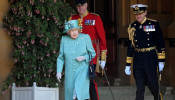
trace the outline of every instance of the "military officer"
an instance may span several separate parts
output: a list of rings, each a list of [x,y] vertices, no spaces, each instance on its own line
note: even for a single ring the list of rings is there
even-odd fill
[[[99,60],[101,57],[100,65],[102,69],[104,69],[106,62],[106,56],[107,52],[106,41],[105,33],[102,20],[101,19],[99,15],[92,13],[88,12],[87,7],[88,7],[87,0],[75,0],[75,4],[78,12],[78,14],[72,15],[69,19],[69,20],[74,19],[72,20],[76,19],[79,20],[79,25],[83,27],[81,30],[81,33],[89,34],[89,35],[91,38],[93,46],[96,52],[96,55],[94,59],[93,60],[94,65],[96,65],[96,72],[100,72],[99,67]],[[97,87],[97,82],[96,84],[95,80],[90,80],[90,96],[91,100],[99,100],[98,92]]]
[[[129,39],[129,43],[127,53],[126,63],[125,72],[128,75],[132,74],[131,73],[130,69],[132,61],[133,63],[133,71],[134,77],[136,81],[137,90],[136,93],[136,100],[144,100],[144,96],[145,86],[147,85],[149,89],[154,97],[154,100],[162,100],[162,96],[159,92],[158,71],[160,72],[163,71],[165,59],[165,47],[163,38],[162,34],[158,21],[151,19],[150,19],[146,17],[147,11],[146,12],[147,5],[140,4],[136,4],[131,6],[132,9],[133,7],[133,14],[135,15],[136,21],[135,21],[129,25],[128,29]]]

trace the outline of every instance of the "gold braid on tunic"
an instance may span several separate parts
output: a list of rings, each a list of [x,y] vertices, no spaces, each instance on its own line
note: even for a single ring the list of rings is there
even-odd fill
[[[133,26],[132,29],[130,24],[128,28],[129,40],[131,40],[131,45],[132,43],[131,47],[133,44],[133,47],[135,47],[134,40],[134,35],[136,30]]]

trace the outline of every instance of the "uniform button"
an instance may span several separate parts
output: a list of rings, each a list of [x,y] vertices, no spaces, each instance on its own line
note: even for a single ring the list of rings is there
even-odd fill
[[[150,46],[150,44],[147,45]]]
[[[75,66],[75,64],[72,65]]]
[[[74,57],[73,60],[75,59]]]
[[[148,38],[147,40],[149,41],[151,39]]]
[[[135,46],[138,47],[138,45]]]
[[[135,35],[136,37],[136,34]]]
[[[77,70],[72,70],[75,72]]]
[[[134,41],[137,42],[137,40]]]
[[[147,33],[148,35],[150,34],[148,33]]]
[[[74,54],[76,52],[73,51],[72,53]]]
[[[77,44],[79,43],[78,41]]]

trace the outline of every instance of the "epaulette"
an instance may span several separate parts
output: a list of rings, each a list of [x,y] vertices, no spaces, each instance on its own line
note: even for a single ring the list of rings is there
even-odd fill
[[[153,19],[147,18],[149,20],[155,22],[156,22],[158,21]]]
[[[71,15],[68,20],[68,21],[72,20],[72,16],[78,15],[76,14],[71,14]]]
[[[129,24],[129,25],[133,25],[136,21],[134,21]]]
[[[89,12],[94,15],[99,16],[98,14],[94,13],[93,13]]]

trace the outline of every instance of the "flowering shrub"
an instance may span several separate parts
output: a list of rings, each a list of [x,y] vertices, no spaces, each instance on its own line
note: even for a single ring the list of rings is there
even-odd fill
[[[5,31],[13,38],[14,50],[13,54],[14,62],[14,67],[4,83],[3,87],[1,87],[1,92],[4,94],[11,86],[13,82],[18,86],[32,86],[34,81],[37,83],[37,86],[48,87],[56,87],[57,80],[56,77],[56,59],[58,55],[59,45],[60,39],[62,35],[62,29],[59,27],[64,24],[65,20],[69,18],[70,14],[74,12],[69,6],[67,3],[63,2],[60,0],[9,0],[10,5],[10,9],[7,15],[4,19],[3,22],[4,31]]]

